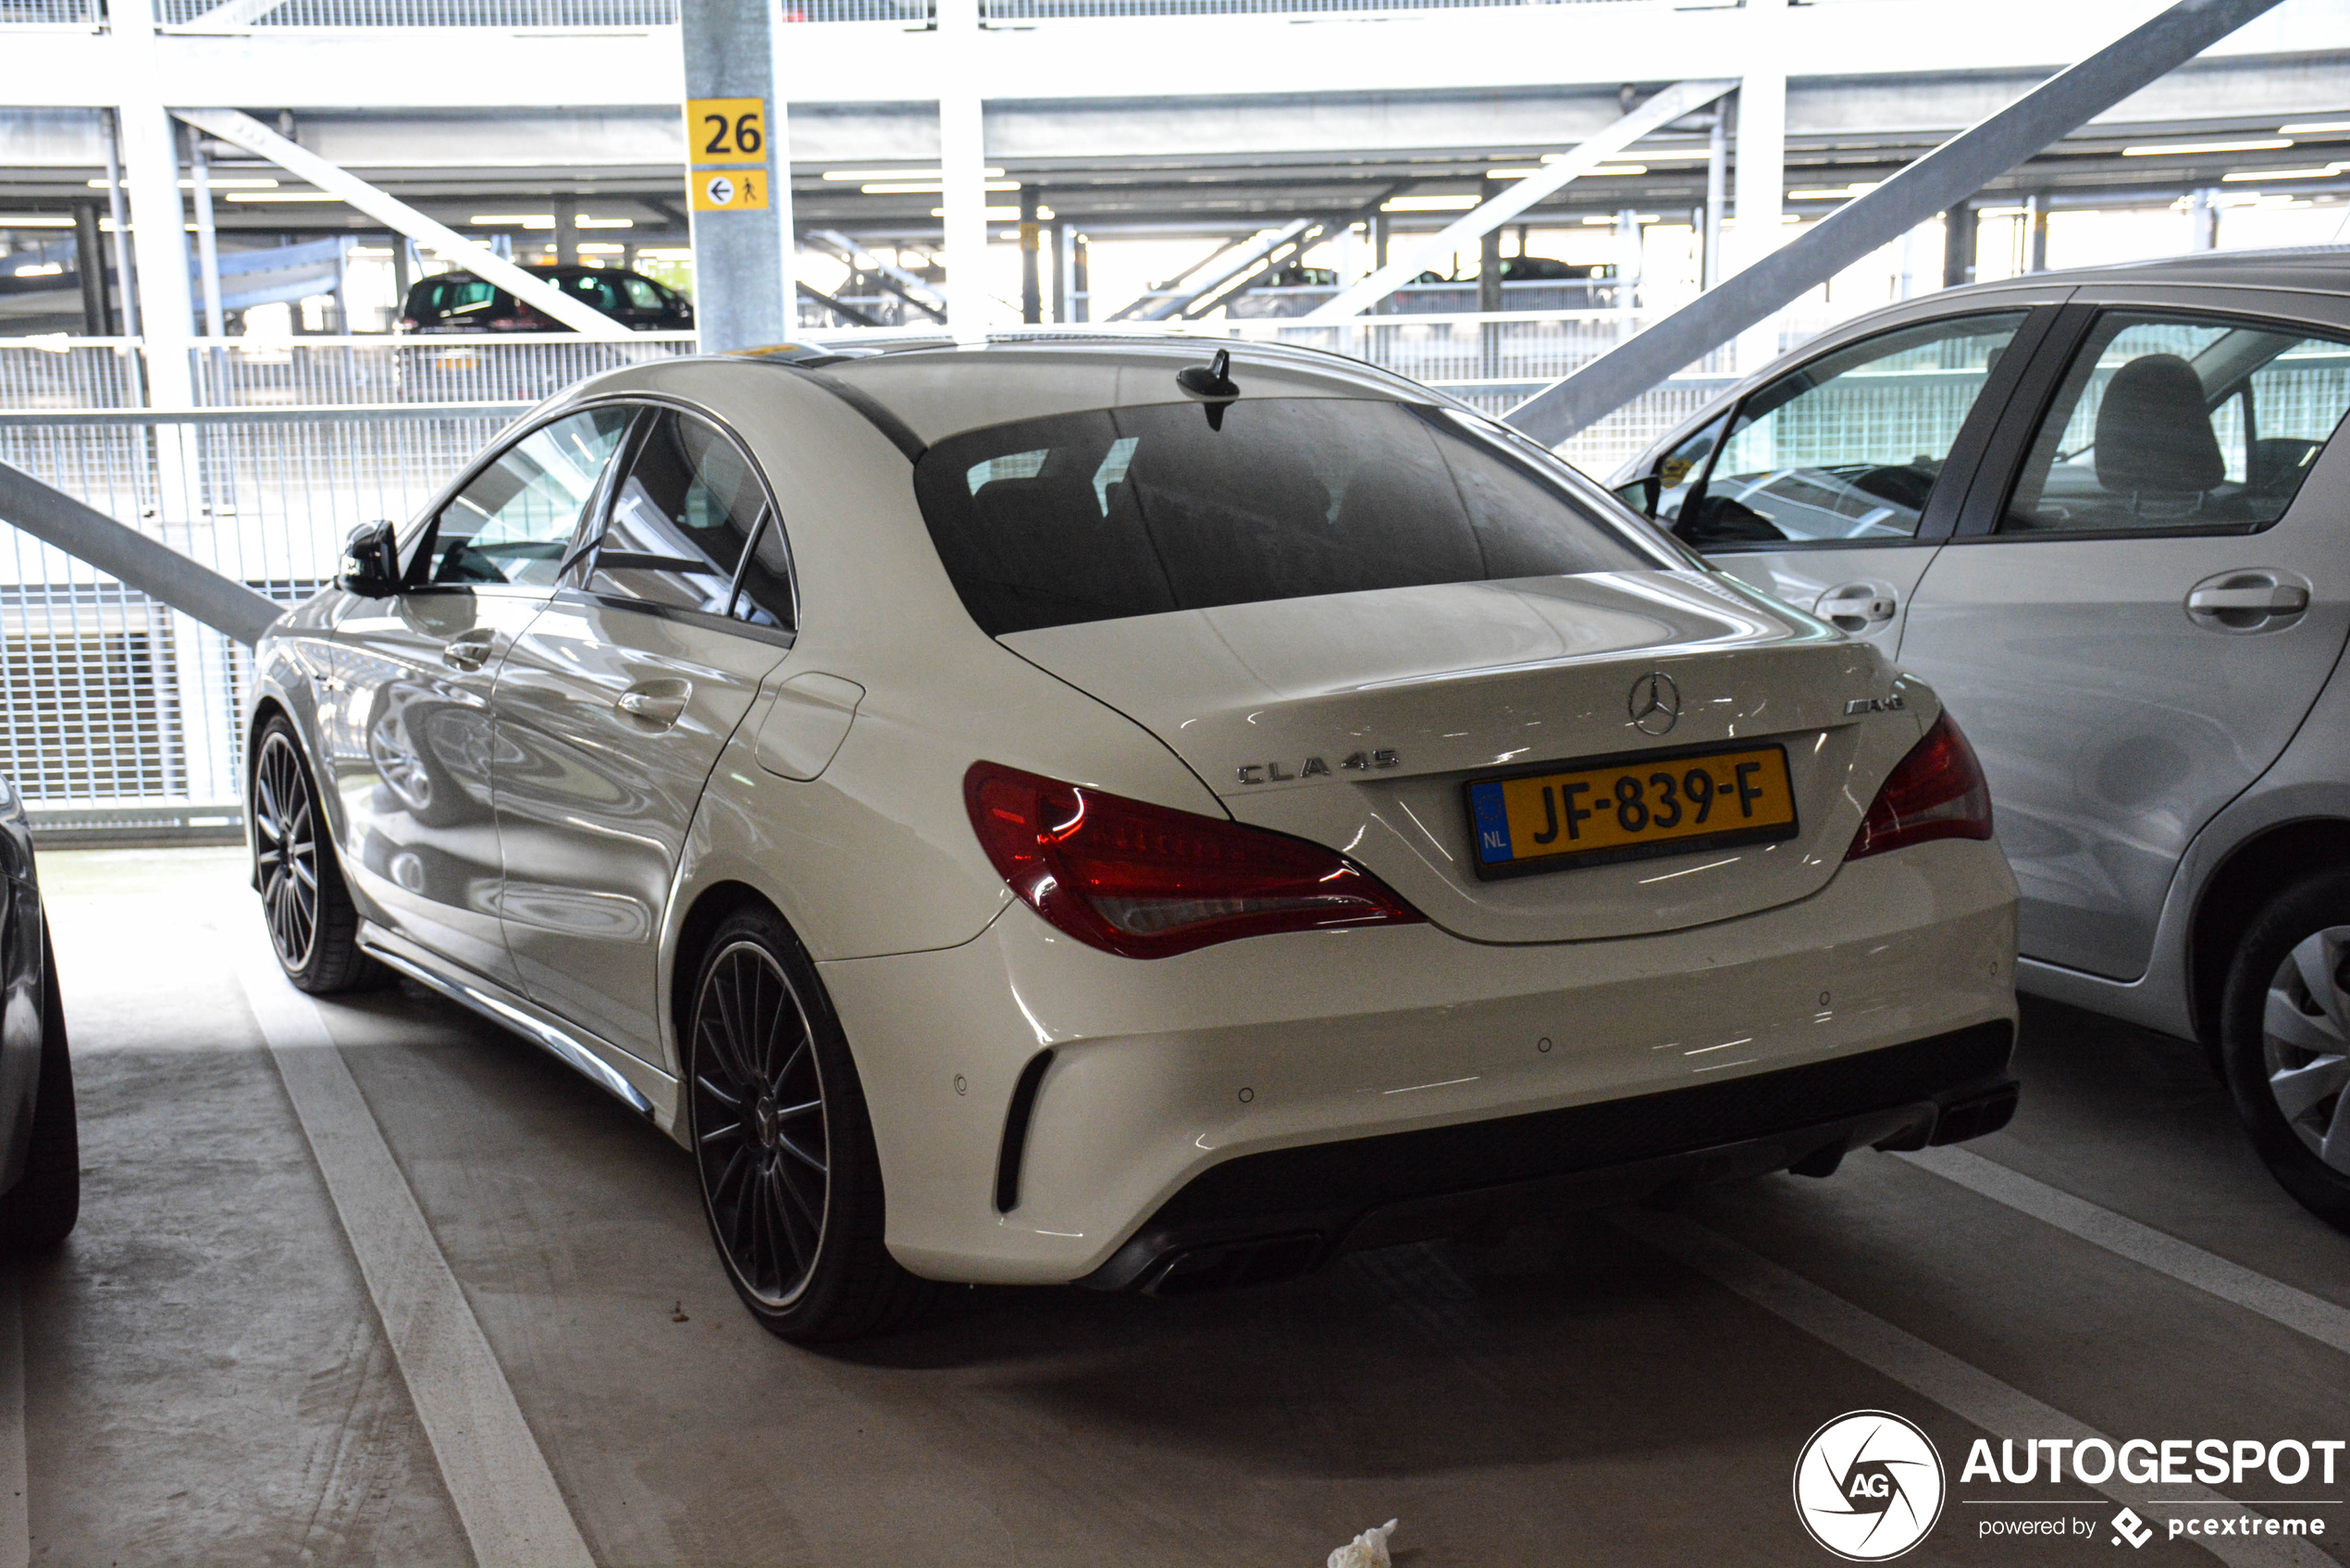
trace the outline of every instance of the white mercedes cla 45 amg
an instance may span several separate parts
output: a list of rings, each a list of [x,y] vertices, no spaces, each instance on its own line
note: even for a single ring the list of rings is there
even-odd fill
[[[1950,1142],[2010,1117],[2015,894],[1972,752],[1932,695],[1865,644],[1701,566],[1552,455],[1419,385],[1305,351],[1101,340],[654,363],[592,378],[520,421],[412,524],[354,534],[339,583],[279,623],[258,648],[247,734],[255,880],[286,973],[313,993],[405,976],[525,1033],[610,1088],[691,1153],[723,1265],[749,1311],[787,1339],[842,1337],[904,1322],[941,1281],[1059,1282],[1169,1293],[1282,1278],[1339,1253],[1781,1169],[1824,1177],[1849,1149]]]

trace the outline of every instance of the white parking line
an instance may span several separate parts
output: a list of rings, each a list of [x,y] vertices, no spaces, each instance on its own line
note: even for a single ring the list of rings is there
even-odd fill
[[[12,1274],[0,1280],[0,1568],[28,1568],[31,1558],[25,1426],[25,1363],[22,1323],[22,1293],[20,1281]]]
[[[1680,1216],[1630,1209],[1611,1216],[1626,1232],[1870,1368],[1911,1389],[1980,1428],[2004,1438],[2111,1439],[2106,1436],[1718,1234]],[[2339,1564],[2306,1538],[2182,1537],[2234,1568],[2340,1568]],[[2264,1518],[2210,1488],[2194,1485],[2146,1488],[2116,1479],[2105,1484],[2081,1483],[2109,1499],[2148,1514],[2160,1504],[2192,1506],[2202,1515]]]
[[[240,942],[237,971],[322,1172],[479,1568],[594,1568],[592,1559],[494,1355],[315,1003],[286,982],[266,946]]]
[[[2276,1280],[1967,1151],[1945,1146],[1899,1155],[1910,1163],[2108,1251],[2239,1306],[2342,1352],[2350,1354],[2350,1310]]]

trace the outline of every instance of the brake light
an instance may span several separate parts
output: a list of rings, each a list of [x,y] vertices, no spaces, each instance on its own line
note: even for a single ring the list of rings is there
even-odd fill
[[[966,772],[967,809],[983,848],[1012,890],[1054,926],[1092,945],[1132,958],[1164,957],[1229,940],[1282,932],[1422,921],[1425,918],[1373,876],[1332,850],[1287,835],[1142,802],[983,761]]]
[[[1947,710],[1885,781],[1846,857],[1847,861],[1927,841],[1948,838],[1987,840],[1993,836],[1992,807],[1987,784],[1971,746]]]

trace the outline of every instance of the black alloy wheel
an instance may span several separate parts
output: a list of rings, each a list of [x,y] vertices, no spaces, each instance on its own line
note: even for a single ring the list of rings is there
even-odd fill
[[[766,1310],[781,1311],[803,1294],[822,1249],[830,1205],[831,1181],[823,1080],[806,1014],[775,957],[757,940],[738,939],[716,952],[705,970],[696,1006],[697,1071],[693,1086],[697,1156],[713,1225],[738,1288]]]
[[[726,919],[704,948],[686,1029],[686,1122],[706,1216],[730,1282],[753,1316],[778,1337],[805,1343],[887,1331],[922,1315],[938,1297],[939,1288],[909,1273],[891,1258],[884,1242],[883,1185],[867,1108],[844,1033],[810,958],[784,922],[769,908],[750,907]]]
[[[301,971],[311,960],[317,939],[318,889],[316,819],[306,773],[291,735],[278,728],[265,737],[254,770],[253,817],[256,868],[269,935],[280,962],[291,974]]]
[[[255,863],[254,883],[260,894],[273,949],[287,976],[300,989],[315,994],[328,994],[383,983],[389,973],[356,946],[358,914],[351,899],[320,811],[308,766],[291,725],[280,716],[264,726],[253,762],[249,805]]]

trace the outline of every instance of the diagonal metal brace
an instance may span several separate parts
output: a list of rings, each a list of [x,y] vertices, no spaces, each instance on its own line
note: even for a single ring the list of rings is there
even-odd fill
[[[1555,447],[1868,254],[1953,205],[2282,2],[2278,0],[2180,0],[2145,23],[1830,214],[1799,238],[1510,411],[1504,420],[1536,439]]]
[[[286,609],[282,605],[97,511],[7,463],[0,462],[0,520],[79,559],[131,587],[250,647]]]

